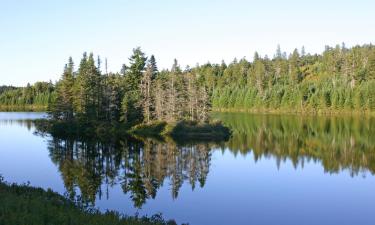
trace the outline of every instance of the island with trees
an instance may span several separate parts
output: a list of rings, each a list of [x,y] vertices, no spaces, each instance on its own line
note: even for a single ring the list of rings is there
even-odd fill
[[[121,135],[125,133],[135,135],[167,135],[177,138],[207,139],[222,140],[227,139],[230,135],[230,130],[217,121],[209,121],[209,114],[211,107],[208,91],[204,83],[203,76],[199,76],[188,69],[183,71],[175,59],[172,69],[159,72],[153,54],[148,59],[140,48],[135,48],[132,55],[129,59],[129,66],[123,65],[120,73],[109,73],[107,69],[107,62],[104,60],[104,67],[100,57],[94,58],[93,54],[84,53],[76,71],[72,57],[68,60],[61,78],[56,84],[52,93],[47,90],[47,110],[51,119],[43,122],[42,127],[54,134],[86,136],[99,135]]]

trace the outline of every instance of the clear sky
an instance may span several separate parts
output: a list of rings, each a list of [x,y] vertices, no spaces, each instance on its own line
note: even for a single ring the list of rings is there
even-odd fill
[[[255,51],[273,56],[278,43],[283,51],[289,52],[302,46],[310,53],[322,52],[326,44],[332,46],[345,42],[347,46],[375,42],[375,0],[264,0],[260,1],[230,0],[136,0],[59,0],[0,0],[0,84],[13,85],[23,85],[37,81],[55,81],[60,77],[64,64],[70,55],[78,65],[82,52],[87,51],[108,58],[109,70],[119,71],[122,63],[127,63],[132,49],[140,45],[147,55],[154,54],[160,68],[169,68],[176,57],[182,67],[188,64],[192,66],[208,62],[220,63],[223,58],[226,62],[232,61],[234,57],[251,59]]]

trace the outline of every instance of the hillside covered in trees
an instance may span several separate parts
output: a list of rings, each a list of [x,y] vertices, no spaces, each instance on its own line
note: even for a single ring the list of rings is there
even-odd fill
[[[275,54],[272,58],[255,53],[252,62],[243,58],[239,60],[235,59],[230,63],[213,64],[209,63],[181,69],[176,59],[171,69],[158,71],[154,56],[147,58],[140,48],[134,49],[128,65],[123,65],[120,72],[114,73],[107,71],[106,62],[102,63],[101,59],[85,53],[78,66],[74,64],[71,58],[65,67],[62,78],[55,84],[40,82],[24,88],[9,88],[0,93],[0,106],[39,105],[48,106],[54,118],[69,120],[74,117],[90,120],[104,120],[112,122],[127,122],[135,124],[142,121],[149,122],[154,120],[177,121],[184,119],[206,121],[210,110],[253,111],[326,113],[341,113],[361,112],[370,113],[375,111],[375,48],[372,44],[347,48],[343,44],[333,48],[327,46],[322,54],[306,54],[304,48],[294,51],[288,55],[278,47]]]
[[[356,46],[352,48],[346,48],[344,44],[334,48],[326,47],[324,52],[320,55],[305,54],[304,47],[300,52],[296,49],[288,56],[278,48],[274,57],[270,59],[266,56],[262,58],[256,52],[252,63],[245,59],[235,60],[227,66],[223,63],[222,65],[205,65],[196,69],[207,76],[207,84],[212,92],[212,103],[214,108],[219,109],[250,110],[272,110],[292,112],[331,112],[356,111],[367,112],[375,110],[375,47],[372,45]]]

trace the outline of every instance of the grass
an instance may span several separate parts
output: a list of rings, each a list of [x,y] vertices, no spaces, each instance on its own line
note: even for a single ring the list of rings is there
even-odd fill
[[[243,112],[261,114],[290,115],[288,114],[296,115],[348,115],[371,116],[375,116],[375,112],[374,111],[366,110],[361,110],[339,109],[314,109],[310,108],[298,109],[278,108],[280,109],[260,108],[262,107],[258,108],[215,108],[214,107],[213,112]]]
[[[175,124],[169,124],[163,132],[163,134],[169,135],[175,139],[196,140],[211,140],[215,141],[222,140],[226,140],[230,137],[231,133],[228,127],[225,127],[220,121],[209,123],[200,123],[193,121],[182,121]]]
[[[97,225],[173,225],[177,223],[172,220],[166,222],[159,213],[150,217],[126,216],[114,211],[109,211],[102,213],[96,209],[81,207],[50,189],[46,191],[41,188],[30,187],[26,184],[21,185],[5,183],[0,176],[0,224],[5,225],[22,225],[26,224],[31,225]]]
[[[62,121],[43,119],[37,119],[39,120],[34,120],[37,130],[42,133],[48,133],[55,137],[88,138],[97,138],[103,140],[117,137],[127,135],[128,128],[118,123],[114,124],[109,123],[105,122],[95,121],[88,122],[68,121]]]
[[[130,134],[138,135],[139,136],[160,136],[164,130],[167,124],[166,122],[160,121],[156,121],[149,124],[141,124],[133,126],[128,132]]]
[[[47,110],[47,106],[43,105],[0,105],[0,111],[13,112],[25,112],[23,111],[32,112],[44,112]]]
[[[100,140],[104,140],[114,138],[119,138],[127,136],[149,137],[159,139],[163,139],[163,137],[170,137],[174,140],[179,141],[183,140],[186,141],[223,141],[228,140],[231,134],[230,130],[220,122],[200,123],[193,121],[182,121],[175,123],[168,123],[161,121],[157,121],[147,124],[145,123],[136,125],[130,128],[127,127],[119,123],[115,124],[97,122],[83,123],[71,121],[72,122],[60,121],[55,121],[43,119],[34,121],[38,131],[42,133],[48,133],[55,137],[91,138],[97,138]]]
[[[150,136],[158,136],[171,137],[175,140],[196,141],[204,140],[211,141],[220,141],[227,140],[231,134],[230,129],[226,127],[220,122],[204,123],[200,123],[193,121],[181,121],[176,123],[156,122],[148,124],[142,124],[132,127],[129,133],[132,134],[145,137]]]

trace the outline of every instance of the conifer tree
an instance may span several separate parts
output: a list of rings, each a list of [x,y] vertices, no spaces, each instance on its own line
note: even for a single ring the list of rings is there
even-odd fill
[[[147,58],[143,52],[141,51],[140,47],[136,47],[138,48],[133,49],[133,55],[129,59],[129,66],[126,73],[125,80],[125,94],[122,103],[122,109],[123,113],[122,117],[123,121],[127,122],[134,123],[138,122],[142,120],[142,108],[140,103],[141,97],[140,86]]]

